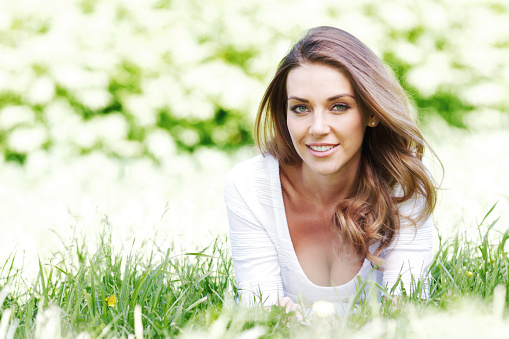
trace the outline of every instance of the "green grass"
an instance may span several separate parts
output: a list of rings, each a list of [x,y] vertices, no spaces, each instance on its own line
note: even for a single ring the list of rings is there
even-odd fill
[[[509,229],[502,233],[493,231],[497,220],[487,223],[493,208],[479,224],[477,239],[469,239],[462,233],[449,240],[441,239],[430,271],[432,278],[429,300],[419,299],[419,291],[402,296],[395,305],[390,298],[383,298],[381,304],[375,301],[355,303],[346,317],[334,316],[322,317],[307,315],[299,322],[293,313],[287,314],[279,307],[274,306],[270,310],[251,308],[235,304],[236,290],[232,264],[225,239],[218,238],[206,248],[196,253],[181,253],[175,246],[165,251],[152,244],[149,251],[113,250],[111,232],[108,224],[100,238],[100,246],[92,253],[87,250],[86,242],[76,240],[66,245],[47,262],[39,261],[40,271],[35,282],[27,282],[21,269],[15,268],[13,255],[0,265],[0,296],[1,310],[0,337],[62,337],[104,338],[138,336],[152,337],[215,338],[232,338],[242,336],[246,338],[296,338],[349,336],[354,337],[412,337],[418,331],[417,324],[425,329],[434,326],[444,317],[452,321],[456,315],[465,313],[462,321],[481,321],[481,315],[489,315],[490,324],[498,319],[503,323],[504,313],[509,306],[509,258],[506,246],[509,235]],[[390,295],[388,291],[378,288],[382,294]],[[109,305],[107,299],[114,300],[114,304]],[[473,308],[473,316],[467,310]]]

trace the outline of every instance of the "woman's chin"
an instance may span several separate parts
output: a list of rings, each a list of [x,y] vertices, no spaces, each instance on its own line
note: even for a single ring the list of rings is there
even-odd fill
[[[333,176],[338,175],[340,169],[336,166],[332,166],[328,164],[312,164],[311,166],[307,166],[312,174],[317,176],[324,177],[329,177]]]

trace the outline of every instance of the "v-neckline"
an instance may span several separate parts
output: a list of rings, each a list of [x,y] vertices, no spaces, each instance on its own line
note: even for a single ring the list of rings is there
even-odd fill
[[[299,274],[303,276],[308,284],[318,289],[332,289],[336,290],[339,288],[345,288],[349,287],[354,284],[358,276],[362,276],[363,273],[366,268],[366,266],[370,264],[369,260],[365,258],[361,267],[354,277],[346,283],[338,285],[328,286],[323,286],[317,285],[311,281],[307,275],[304,271],[298,259],[290,233],[289,228],[288,221],[286,213],[286,208],[284,204],[280,174],[280,169],[279,162],[275,158],[271,156],[271,158],[275,163],[274,179],[277,187],[277,199],[276,203],[282,207],[282,224],[284,227],[284,235],[286,239],[291,245],[290,257],[294,262]]]

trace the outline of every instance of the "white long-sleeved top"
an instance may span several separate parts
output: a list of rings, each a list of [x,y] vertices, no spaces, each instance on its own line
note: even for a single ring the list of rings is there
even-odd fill
[[[375,282],[392,289],[401,273],[401,281],[408,292],[420,278],[425,282],[425,295],[428,295],[426,271],[432,257],[432,222],[431,218],[417,228],[408,224],[402,217],[400,230],[389,247],[383,252],[384,266],[383,272],[372,269],[371,263],[366,258],[357,276],[344,285],[329,287],[318,286],[310,281],[301,267],[294,249],[288,228],[279,173],[279,162],[270,155],[259,155],[236,165],[228,175],[225,182],[224,194],[230,229],[230,237],[236,280],[243,300],[252,301],[260,301],[265,305],[273,305],[284,296],[288,296],[296,303],[298,295],[310,303],[320,300],[332,302],[340,314],[344,311],[350,297],[355,296],[359,279],[364,282]],[[400,215],[411,217],[419,212],[419,204],[416,199],[399,204]],[[395,294],[401,293],[400,287],[396,287]]]

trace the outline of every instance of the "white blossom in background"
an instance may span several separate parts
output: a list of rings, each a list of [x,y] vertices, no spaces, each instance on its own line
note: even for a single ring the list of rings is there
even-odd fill
[[[472,86],[464,90],[462,94],[462,99],[471,104],[481,106],[494,104],[500,101],[509,96],[509,87],[499,84],[491,82],[485,81]]]
[[[132,115],[141,126],[153,126],[156,122],[156,109],[153,102],[143,95],[135,94],[128,97],[124,99],[125,107],[127,111]]]
[[[2,164],[2,175],[0,179],[0,199],[5,202],[0,205],[0,230],[9,230],[9,237],[0,237],[0,257],[6,258],[10,254],[17,252],[17,265],[21,265],[23,257],[30,258],[41,256],[41,260],[47,260],[55,249],[61,248],[62,244],[54,232],[68,242],[75,236],[79,238],[85,237],[92,252],[97,243],[98,236],[103,229],[107,218],[116,241],[111,245],[117,250],[131,245],[135,239],[135,248],[139,248],[143,242],[154,241],[164,249],[174,244],[177,251],[192,251],[206,247],[219,235],[224,237],[227,232],[226,213],[222,198],[223,182],[226,174],[238,159],[232,159],[218,151],[198,152],[193,158],[186,156],[167,156],[173,146],[166,134],[155,131],[146,141],[153,143],[148,147],[160,161],[160,166],[155,166],[151,160],[122,161],[109,158],[103,154],[93,153],[77,158],[64,159],[57,154],[50,157],[40,152],[32,152],[23,168],[11,163]],[[25,260],[24,271],[27,276],[34,277],[38,271],[38,260]],[[238,155],[244,159],[254,153]],[[166,143],[167,149],[160,147]]]
[[[174,130],[183,144],[189,147],[196,146],[199,141],[199,136],[198,132],[192,129],[188,129],[176,126]]]
[[[55,95],[55,83],[51,78],[42,76],[36,79],[32,85],[27,93],[27,100],[32,104],[38,104],[38,105],[50,103],[53,99]]]
[[[7,144],[11,150],[13,150],[19,153],[29,153],[34,151],[40,149],[43,144],[47,141],[47,131],[42,125],[38,124],[30,127],[19,127],[9,134],[7,140]]]
[[[407,76],[408,82],[416,88],[423,94],[429,96],[438,91],[441,85],[452,81],[455,77],[455,72],[450,66],[452,61],[449,56],[443,53],[435,53],[432,55],[427,57],[425,61],[420,65],[412,69]]]
[[[33,124],[35,121],[35,115],[32,109],[28,106],[7,106],[0,110],[0,129],[4,130],[8,130],[18,125]]]
[[[390,27],[397,30],[409,30],[414,29],[418,26],[419,22],[414,10],[410,6],[416,5],[414,4],[410,5],[408,2],[396,1],[394,2],[388,3],[381,7],[380,16],[384,18]]]
[[[400,41],[395,45],[394,50],[394,54],[403,61],[410,65],[414,65],[421,64],[426,57],[422,52],[418,46],[407,41]]]
[[[112,97],[110,93],[105,89],[83,89],[76,92],[75,96],[82,105],[92,110],[100,110],[105,108],[112,102]]]
[[[170,160],[176,151],[176,146],[174,141],[169,134],[165,130],[157,129],[150,132],[150,134],[146,137],[145,142],[147,146],[148,151],[157,159],[161,161],[167,160],[166,161]]]
[[[59,152],[76,155],[93,150],[105,151],[117,156],[143,156],[146,151],[140,138],[156,127],[166,128],[179,145],[197,147],[203,135],[189,127],[180,130],[158,125],[161,113],[176,121],[197,122],[210,121],[219,107],[233,113],[236,124],[216,126],[218,130],[205,132],[221,147],[233,137],[239,125],[250,129],[260,97],[279,60],[304,30],[315,25],[333,25],[351,32],[369,45],[380,57],[390,52],[411,68],[405,80],[425,96],[431,96],[437,91],[451,88],[462,98],[477,90],[482,79],[489,79],[494,90],[488,101],[491,108],[507,107],[507,97],[499,88],[507,88],[507,49],[503,47],[509,31],[509,21],[502,15],[504,3],[471,0],[468,5],[452,0],[424,1],[414,4],[399,0],[384,3],[370,0],[339,3],[333,0],[311,1],[230,0],[220,1],[175,0],[162,7],[157,2],[116,0],[95,2],[71,0],[26,1],[4,0],[0,5],[0,32],[4,38],[0,44],[0,93],[10,93],[29,106],[44,111],[55,102],[66,101],[74,108],[65,112],[88,120],[91,114],[103,118],[102,110],[107,108],[124,114],[130,127],[138,131],[136,139],[113,140],[107,145],[94,142],[95,138],[80,131],[78,140],[54,137],[64,135],[55,124],[44,119],[44,115],[37,115],[36,120],[47,128],[51,148],[61,148]],[[78,127],[68,118],[63,120],[66,129]],[[306,20],[281,20],[282,14],[291,18],[298,18],[306,13]],[[2,105],[20,105],[20,102],[0,103],[0,110]]]

